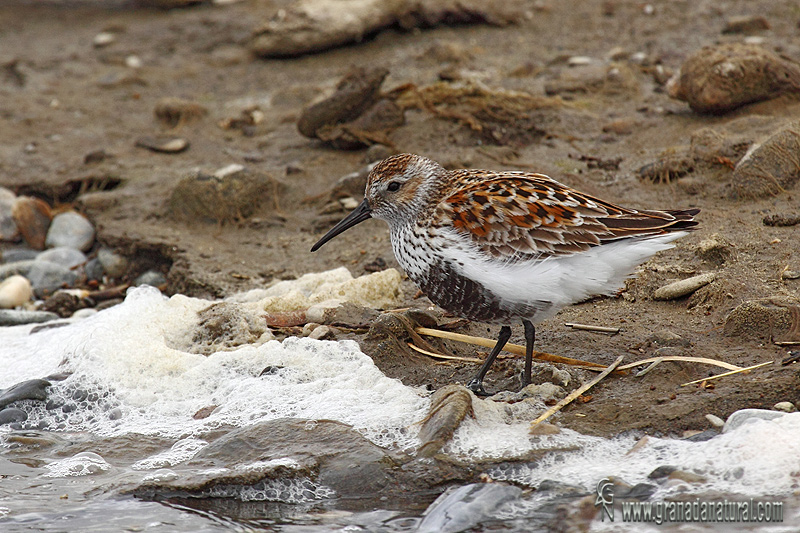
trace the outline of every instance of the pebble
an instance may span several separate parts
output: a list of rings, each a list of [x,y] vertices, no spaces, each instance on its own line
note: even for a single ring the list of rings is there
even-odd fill
[[[7,309],[14,308],[30,300],[33,295],[31,284],[27,278],[19,275],[13,275],[6,279],[0,283],[0,308]]]
[[[757,15],[747,15],[745,16],[738,16],[729,18],[722,32],[723,34],[748,33],[771,29],[768,22],[763,16]]]
[[[21,247],[19,248],[15,248],[7,249],[2,251],[2,261],[7,264],[28,260],[35,260],[40,251]]]
[[[84,309],[79,309],[74,312],[71,316],[71,318],[80,319],[85,319],[98,313],[97,309],[91,308],[82,308]]]
[[[93,46],[97,48],[105,47],[115,42],[116,38],[115,34],[108,32],[101,32],[96,35],[93,39]]]
[[[648,479],[662,479],[667,477],[678,469],[674,466],[668,465],[663,465],[658,467],[654,470],[648,475]]]
[[[73,286],[76,282],[78,278],[78,274],[74,271],[59,264],[46,261],[35,261],[27,273],[27,277],[30,281],[38,297],[45,293],[54,291],[65,286]]]
[[[19,235],[19,231],[15,222],[12,216],[12,211],[16,196],[13,192],[6,188],[0,186],[0,240],[5,241],[12,241],[17,239]]]
[[[39,311],[33,311],[9,309],[7,310],[0,310],[0,326],[13,326],[34,323],[41,323],[50,321],[60,318],[54,313]]]
[[[45,400],[47,396],[45,388],[51,385],[49,381],[41,379],[33,379],[18,383],[4,390],[0,394],[0,409],[16,401],[28,399],[39,400]]]
[[[134,281],[134,286],[148,285],[159,288],[166,285],[167,281],[164,275],[159,272],[151,270],[149,270],[138,276]]]
[[[129,266],[128,259],[107,248],[103,248],[98,251],[97,258],[100,263],[105,274],[112,278],[118,278],[127,273]]]
[[[328,326],[324,325],[320,325],[311,331],[308,336],[309,338],[317,340],[321,340],[332,339],[334,336],[333,330]]]
[[[92,281],[101,281],[103,277],[104,273],[104,269],[99,259],[97,258],[93,258],[87,262],[84,268],[85,275],[87,280]]]
[[[0,265],[0,280],[16,274],[26,276],[28,272],[35,263],[36,261],[32,259],[28,260],[22,260],[2,265]]]
[[[690,341],[683,338],[679,335],[667,329],[661,329],[652,334],[649,338],[650,341],[655,344],[662,347],[685,347],[691,345]]]
[[[83,251],[88,251],[93,245],[95,238],[95,228],[85,217],[74,211],[68,211],[59,214],[54,217],[51,225],[47,233],[46,244],[48,248],[63,247],[68,247]]]
[[[137,139],[135,145],[139,147],[146,148],[154,152],[167,153],[179,153],[189,148],[189,142],[185,139],[177,137],[161,136],[149,136]]]
[[[125,58],[125,65],[130,68],[135,69],[141,68],[144,65],[140,57],[136,55],[130,55]]]
[[[742,409],[731,414],[726,421],[721,432],[726,433],[746,424],[758,420],[771,420],[785,416],[786,413],[776,411],[761,409]]]
[[[45,241],[52,218],[52,214],[49,206],[46,202],[34,197],[21,196],[17,198],[12,208],[12,216],[24,239],[30,247],[42,251],[45,247]]]
[[[719,428],[723,427],[725,422],[719,417],[715,415],[711,414],[706,414],[705,417],[714,427],[718,427]]]
[[[85,255],[80,251],[71,247],[59,246],[39,253],[36,257],[36,261],[47,261],[58,264],[70,269],[86,263],[87,259]]]
[[[591,57],[585,56],[572,56],[567,60],[567,64],[571,67],[580,66],[591,65],[594,61]]]
[[[783,402],[779,402],[774,405],[773,408],[775,411],[779,411],[787,413],[792,413],[797,411],[797,408],[792,402],[784,401]]]
[[[714,281],[716,277],[716,273],[706,273],[677,281],[661,287],[654,292],[653,299],[658,300],[674,300],[693,293],[700,288]]]
[[[23,422],[27,420],[28,416],[26,412],[21,409],[15,408],[7,408],[0,411],[0,425],[3,425],[16,422]]]
[[[667,476],[668,479],[679,480],[689,483],[696,484],[704,483],[708,480],[704,476],[690,472],[681,470],[675,470]]]

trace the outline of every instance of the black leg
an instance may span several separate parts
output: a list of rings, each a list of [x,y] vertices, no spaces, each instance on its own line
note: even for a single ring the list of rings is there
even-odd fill
[[[478,373],[466,386],[477,395],[488,396],[489,394],[484,390],[482,381],[499,353],[508,341],[511,335],[511,328],[508,326],[503,326],[500,330],[499,336],[496,344],[487,357]]]
[[[535,327],[528,319],[522,319],[526,344],[525,365],[522,380],[522,389],[531,383],[532,365],[532,354],[535,341]]]

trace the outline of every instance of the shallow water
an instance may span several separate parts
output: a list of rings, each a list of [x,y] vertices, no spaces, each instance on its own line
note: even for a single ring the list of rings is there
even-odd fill
[[[370,500],[356,504],[339,500],[333,491],[302,476],[209,493],[203,498],[177,494],[154,503],[126,495],[126,491],[150,479],[170,479],[178,468],[228,431],[279,418],[330,419],[348,424],[373,443],[397,453],[412,454],[418,444],[416,423],[426,416],[429,394],[384,376],[355,343],[289,338],[282,342],[264,340],[206,356],[196,352],[197,314],[212,302],[179,296],[166,298],[153,288],[132,289],[124,303],[82,320],[31,332],[31,325],[0,330],[0,388],[61,372],[70,372],[66,379],[51,382],[47,401],[23,400],[13,404],[29,413],[27,422],[0,427],[0,528],[4,531],[218,531],[265,529],[285,531],[459,531],[462,526],[435,522],[447,513],[424,510],[436,496],[435,492],[415,501]],[[570,505],[594,491],[599,480],[612,476],[629,484],[650,483],[658,487],[651,500],[680,497],[776,499],[787,502],[783,524],[768,531],[792,531],[800,521],[797,502],[800,489],[800,412],[771,420],[759,420],[701,443],[652,438],[638,445],[635,435],[606,440],[565,430],[553,436],[531,436],[527,431],[531,413],[515,405],[476,401],[474,418],[468,417],[443,451],[456,461],[487,464],[482,473],[514,493],[483,491],[466,505],[458,494],[450,502],[470,527],[481,524],[518,532],[542,527],[555,517],[558,504]],[[674,480],[657,485],[647,474],[663,464],[703,476],[703,483]],[[247,468],[295,467],[291,456],[272,464],[250,464]],[[207,418],[194,419],[195,412],[216,405]],[[613,526],[596,518],[591,529],[606,530]],[[546,480],[555,481],[555,490],[544,490]],[[257,305],[246,311],[258,315]]]

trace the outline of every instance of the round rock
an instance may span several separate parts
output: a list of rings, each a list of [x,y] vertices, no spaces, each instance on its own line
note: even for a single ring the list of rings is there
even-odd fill
[[[789,413],[797,412],[797,408],[792,402],[784,401],[783,402],[779,402],[774,405],[773,408],[775,411],[779,411]]]
[[[79,250],[74,248],[64,246],[60,246],[39,253],[36,257],[36,261],[46,261],[58,264],[70,269],[79,265],[86,263],[87,259],[85,255]]]
[[[87,280],[101,281],[103,277],[104,273],[104,269],[99,259],[95,258],[88,261],[85,266],[84,269]]]
[[[0,425],[3,425],[15,422],[23,422],[27,420],[28,416],[26,412],[21,409],[15,408],[7,408],[0,411]]]
[[[35,261],[29,270],[27,276],[31,283],[37,296],[41,296],[49,292],[52,292],[65,286],[71,286],[77,281],[78,277],[77,273],[59,264],[46,261]]]
[[[47,322],[59,318],[55,313],[40,311],[33,311],[10,309],[0,310],[0,326],[13,326],[26,324]]]
[[[0,186],[0,240],[5,241],[15,241],[19,236],[19,231],[12,215],[12,210],[16,197],[13,192],[6,188]]]
[[[127,271],[129,267],[129,263],[126,258],[106,248],[103,248],[98,251],[97,258],[102,266],[104,273],[112,278],[118,278],[124,275]]]
[[[11,248],[2,251],[2,261],[7,264],[29,260],[34,260],[40,252],[29,248],[21,247],[16,248]]]
[[[166,285],[167,281],[164,275],[159,272],[151,270],[148,270],[136,278],[134,282],[134,286],[149,285],[155,287],[160,287]]]
[[[83,251],[87,251],[92,247],[95,237],[95,228],[85,217],[74,211],[69,211],[56,215],[53,219],[45,241],[46,246],[50,248],[57,247],[68,247]]]
[[[33,296],[33,292],[31,284],[27,278],[19,275],[13,275],[3,281],[0,285],[0,308],[9,309],[16,307],[30,300]]]

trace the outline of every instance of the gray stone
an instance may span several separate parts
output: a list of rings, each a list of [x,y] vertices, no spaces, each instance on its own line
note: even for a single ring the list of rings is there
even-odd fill
[[[40,311],[33,311],[10,309],[5,310],[0,310],[0,326],[12,326],[36,323],[41,323],[50,321],[60,318],[55,313]]]
[[[17,196],[13,192],[6,188],[0,186],[0,241],[12,241],[19,238],[19,231],[12,215],[12,209]]]
[[[721,431],[724,433],[737,429],[745,424],[754,422],[758,420],[771,420],[781,418],[787,414],[783,412],[761,409],[742,409],[731,414],[726,421]]]
[[[48,293],[52,292],[65,286],[71,286],[78,280],[78,274],[68,268],[59,264],[46,261],[40,261],[36,260],[28,271],[26,276],[30,281],[34,289],[35,294],[40,297]]]
[[[45,388],[51,385],[49,381],[41,379],[34,379],[21,382],[6,389],[0,393],[0,409],[15,401],[28,399],[45,400],[47,396]]]
[[[252,485],[263,480],[299,477],[313,477],[316,483],[334,490],[338,496],[345,498],[373,497],[383,489],[396,486],[391,477],[394,463],[383,449],[373,444],[348,425],[334,421],[284,418],[261,422],[234,430],[204,448],[186,463],[173,467],[178,476],[173,479],[148,482],[133,491],[148,493],[172,493],[176,490],[198,493],[216,487],[222,488],[232,485]],[[284,459],[290,457],[298,465],[292,469],[278,465],[268,470],[241,468],[250,463]]]
[[[16,274],[26,276],[31,268],[35,263],[35,259],[29,260],[22,260],[7,264],[0,265],[0,280],[1,280]]]
[[[454,533],[473,529],[484,521],[494,518],[499,508],[509,502],[519,499],[523,490],[515,486],[498,483],[477,483],[459,487],[454,490],[445,492],[425,510],[424,518],[416,531],[420,533]]]
[[[28,260],[33,261],[40,252],[29,248],[19,247],[20,248],[15,248],[3,250],[2,255],[2,262],[8,264]]]
[[[36,257],[36,261],[47,261],[58,264],[69,269],[86,263],[87,259],[85,255],[80,250],[73,248],[63,246],[59,246],[39,253]]]
[[[0,425],[3,425],[16,422],[23,422],[27,420],[28,416],[26,412],[21,409],[15,408],[8,408],[6,409],[0,410]]]
[[[103,248],[98,251],[97,258],[102,266],[105,274],[112,278],[118,278],[127,273],[129,266],[127,258],[118,254],[107,248]]]
[[[73,211],[69,211],[58,214],[54,217],[48,231],[45,243],[48,248],[55,247],[64,246],[84,251],[88,251],[92,247],[95,237],[95,228],[87,219],[78,213]]]
[[[156,271],[150,270],[145,272],[136,278],[134,282],[134,286],[149,285],[155,287],[160,287],[166,285],[167,281],[164,275]]]
[[[87,280],[92,280],[101,281],[103,277],[104,273],[104,269],[99,259],[97,258],[93,258],[86,263],[84,270]]]

